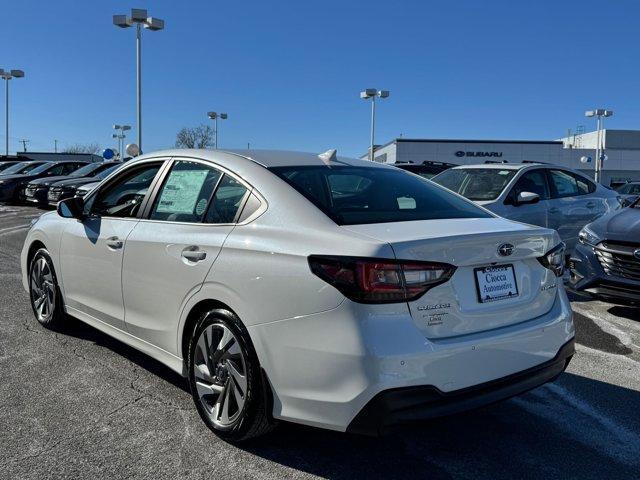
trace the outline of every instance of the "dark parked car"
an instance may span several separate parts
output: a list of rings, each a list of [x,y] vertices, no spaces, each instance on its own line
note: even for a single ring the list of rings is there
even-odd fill
[[[93,179],[98,174],[116,164],[116,162],[101,162],[99,163],[90,163],[74,171],[70,175],[50,176],[37,179],[29,182],[25,190],[25,197],[26,201],[40,205],[46,205],[49,203],[48,198],[48,193],[50,188],[53,184],[63,180],[89,177]]]
[[[92,177],[69,177],[64,180],[55,183],[51,185],[48,191],[47,198],[48,204],[55,207],[59,201],[76,196],[78,189],[85,185],[101,181],[122,165],[124,163],[116,162],[104,162],[110,164],[110,166]]]
[[[0,177],[0,202],[20,202],[24,200],[24,191],[28,183],[39,178],[63,175],[68,175],[79,168],[86,165],[88,162],[74,161],[59,161],[55,162],[46,162],[34,168],[20,174],[4,175]]]
[[[418,164],[413,162],[401,163],[395,163],[394,166],[419,175],[427,179],[430,179],[436,175],[448,169],[458,165],[443,162],[425,161]]]
[[[0,172],[0,178],[10,175],[21,174],[27,173],[35,168],[49,162],[43,161],[27,161],[16,163],[6,168]]]
[[[584,227],[579,234],[579,241],[570,258],[570,286],[579,291],[585,291],[597,297],[620,303],[640,304],[640,199],[630,206],[605,215]]]

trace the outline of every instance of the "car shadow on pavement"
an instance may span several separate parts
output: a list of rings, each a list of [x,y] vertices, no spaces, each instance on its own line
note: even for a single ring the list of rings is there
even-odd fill
[[[633,306],[629,306],[615,305],[608,309],[608,312],[612,315],[619,317],[625,318],[631,320],[640,322],[640,306],[635,307]]]
[[[125,358],[156,376],[161,378],[191,395],[187,381],[180,375],[158,361],[141,352],[79,320],[67,315],[65,325],[57,330],[57,332],[68,337],[72,337],[91,342],[98,346],[106,348],[119,355]]]

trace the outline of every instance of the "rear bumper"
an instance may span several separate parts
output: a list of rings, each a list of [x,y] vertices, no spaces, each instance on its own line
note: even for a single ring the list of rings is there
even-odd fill
[[[564,290],[560,285],[552,309],[545,314],[517,324],[450,338],[428,339],[416,325],[405,304],[371,305],[358,304],[345,300],[339,307],[320,313],[251,326],[248,329],[260,362],[268,377],[274,396],[273,414],[275,418],[341,431],[374,431],[379,428],[367,426],[372,422],[355,419],[370,418],[378,403],[390,405],[381,417],[388,414],[389,418],[377,423],[384,425],[456,412],[509,397],[551,380],[564,369],[565,363],[548,368],[543,367],[562,355],[558,353],[575,335],[570,304]],[[455,399],[446,409],[437,404],[419,416],[402,418],[405,413],[397,414],[395,404],[396,390],[409,392],[409,410],[422,410],[435,400],[423,396],[442,394]],[[512,376],[541,367],[541,373],[517,381]],[[514,385],[483,391],[487,386],[505,379]],[[481,389],[473,403],[464,396],[472,389]],[[400,402],[408,402],[404,394],[400,394]]]
[[[562,346],[554,358],[542,364],[499,379],[452,392],[444,392],[432,385],[396,389],[384,391],[375,396],[359,413],[347,428],[347,432],[373,435],[382,433],[395,426],[453,414],[478,408],[521,394],[556,379],[567,367],[575,351],[575,341],[572,339]]]
[[[586,292],[594,296],[614,303],[631,304],[640,304],[640,282],[607,274],[604,271],[591,247],[586,245],[578,244],[570,258],[571,272],[569,287],[575,290]]]

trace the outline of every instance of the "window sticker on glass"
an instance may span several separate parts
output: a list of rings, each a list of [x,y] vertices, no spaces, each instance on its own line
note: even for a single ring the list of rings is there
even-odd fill
[[[161,213],[183,213],[192,214],[203,184],[207,176],[207,170],[201,169],[195,170],[172,171],[164,187],[157,207],[156,212]]]
[[[499,175],[505,176],[503,175],[509,175],[510,173],[510,171],[508,170],[501,170],[500,172],[499,170]]]

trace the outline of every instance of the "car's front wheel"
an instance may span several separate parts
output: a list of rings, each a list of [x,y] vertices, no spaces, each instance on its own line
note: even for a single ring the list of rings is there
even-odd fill
[[[31,261],[29,272],[29,286],[31,305],[35,316],[39,323],[48,328],[52,328],[59,327],[64,318],[64,311],[56,275],[51,257],[46,249],[42,248],[36,252]]]
[[[196,324],[190,341],[188,355],[189,382],[194,401],[200,415],[205,422],[219,437],[232,442],[241,441],[267,433],[273,426],[267,410],[269,402],[266,396],[258,359],[246,329],[235,314],[225,309],[214,309],[205,313]]]

